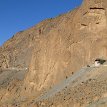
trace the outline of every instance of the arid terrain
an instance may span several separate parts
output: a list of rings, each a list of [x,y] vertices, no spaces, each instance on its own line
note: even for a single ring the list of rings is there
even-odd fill
[[[63,14],[54,18],[49,19],[45,20],[29,29],[19,32],[6,42],[0,47],[0,107],[107,107],[107,62],[97,67],[93,66],[87,67],[87,65],[93,65],[95,58],[101,58],[107,60],[107,0],[84,0],[81,6],[65,14]]]

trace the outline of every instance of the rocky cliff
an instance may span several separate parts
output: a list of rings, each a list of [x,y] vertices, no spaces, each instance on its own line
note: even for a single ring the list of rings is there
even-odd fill
[[[15,35],[3,45],[0,49],[0,77],[1,75],[0,82],[0,93],[1,105],[6,104],[15,107],[16,102],[20,102],[20,104],[25,102],[25,107],[30,106],[28,105],[32,103],[31,99],[37,98],[40,94],[52,88],[56,84],[60,83],[63,80],[69,78],[69,76],[73,76],[76,72],[84,66],[88,64],[93,62],[97,58],[102,58],[107,59],[107,0],[84,0],[81,6],[68,13],[64,14],[52,19],[48,19],[25,31],[21,31]],[[74,107],[75,105],[70,104]],[[64,107],[63,106],[58,107]]]

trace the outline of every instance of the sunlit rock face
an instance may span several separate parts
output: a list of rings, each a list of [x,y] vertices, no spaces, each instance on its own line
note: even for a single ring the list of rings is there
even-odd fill
[[[106,20],[106,16],[107,10],[106,12],[107,6],[107,1],[105,0],[92,0],[94,1],[90,0],[90,1],[85,0],[83,4],[83,7],[86,8],[85,13],[83,15],[83,22],[86,22],[82,24],[83,26],[83,27],[80,28],[86,28],[84,26],[86,26],[89,30],[90,31],[97,32],[102,30],[106,27],[107,21]]]
[[[23,75],[25,75],[23,79],[17,81],[10,78],[15,75],[13,73],[9,73],[9,78],[6,79],[6,81],[11,81],[5,86],[7,87],[1,89],[0,93],[0,97],[2,102],[17,102],[16,100],[20,101],[28,98],[29,100],[24,100],[25,102],[23,107],[29,107],[30,102],[30,99],[36,98],[38,96],[42,93],[52,88],[54,85],[71,76],[79,70],[84,66],[91,63],[97,58],[102,58],[107,59],[107,0],[84,0],[81,6],[77,8],[72,11],[62,15],[55,18],[46,20],[31,28],[25,31],[22,31],[18,33],[5,43],[0,49],[0,75],[6,75],[7,70],[9,70],[9,72],[14,69],[17,73],[16,77],[18,77],[20,73],[19,71],[22,71]],[[70,103],[68,100],[68,103],[73,104],[72,106],[80,107],[80,104],[76,103]],[[65,102],[65,106],[60,104],[56,106],[55,104],[55,107],[68,107]],[[7,98],[11,98],[12,100],[13,101],[8,101]],[[14,95],[15,92],[19,94]],[[1,82],[0,85],[4,85]],[[2,81],[5,80],[3,77]]]
[[[106,33],[107,31],[107,27],[106,6],[104,5],[106,1],[87,1],[87,0],[83,2],[82,6],[67,14],[53,20],[54,22],[54,20],[58,23],[59,20],[62,20],[58,25],[47,33],[47,35],[42,37],[39,42],[38,48],[34,48],[34,52],[33,53],[29,70],[29,73],[26,80],[29,85],[30,86],[39,91],[43,89],[48,87],[49,88],[60,81],[72,74],[74,72],[78,70],[83,66],[93,61],[94,61],[95,58],[99,57],[103,58],[107,58],[107,44],[106,46],[107,41],[107,37]]]

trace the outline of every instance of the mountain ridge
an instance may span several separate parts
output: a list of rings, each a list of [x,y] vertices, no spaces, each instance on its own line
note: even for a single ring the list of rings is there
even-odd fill
[[[93,63],[96,58],[100,58],[107,59],[107,9],[106,0],[84,0],[81,6],[72,11],[58,17],[51,19],[46,20],[31,28],[27,30],[18,33],[1,47],[0,48],[0,76],[5,77],[0,79],[5,87],[0,89],[0,106],[8,106],[13,107],[18,104],[22,107],[37,106],[33,104],[32,100],[33,100],[45,92],[50,89],[55,85],[75,74],[80,69],[88,64]],[[68,104],[65,102],[64,107],[69,107],[68,105],[69,104],[73,106],[77,105],[77,107],[81,107],[80,103],[73,103],[74,105],[68,101]],[[57,106],[62,107],[63,105],[60,104]],[[20,80],[21,75],[24,77]],[[91,94],[91,98],[95,94]],[[63,104],[63,100],[59,102]],[[83,88],[80,85],[76,87],[79,87]],[[55,105],[49,105],[49,107],[53,106]],[[14,75],[15,71],[17,73]],[[24,70],[22,69],[27,68]],[[21,98],[21,103],[20,101]]]

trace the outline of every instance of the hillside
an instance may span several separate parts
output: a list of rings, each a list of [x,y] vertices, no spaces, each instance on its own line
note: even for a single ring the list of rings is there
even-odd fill
[[[55,86],[50,90],[45,93],[41,96],[34,100],[34,103],[38,103],[36,104],[40,107],[74,107],[81,107],[79,106],[86,107],[106,107],[107,105],[107,95],[106,97],[107,89],[107,61],[106,63],[98,67],[94,66],[89,67],[85,67],[78,71],[76,73]],[[99,101],[100,100],[102,101]]]
[[[79,75],[81,69],[88,64],[93,63],[96,58],[100,58],[107,59],[107,0],[84,0],[81,6],[65,14],[58,16],[54,18],[45,20],[29,29],[25,30],[26,31],[21,31],[16,34],[10,39],[0,47],[0,106],[3,107],[16,107],[14,106],[25,107],[34,106],[41,107],[36,100],[40,96],[46,92],[49,92],[53,99],[43,101],[47,104],[41,106],[44,107],[82,107],[89,106],[85,104],[91,101],[92,107],[96,104],[100,104],[100,98],[102,102],[103,96],[106,96],[106,67],[92,68],[86,68],[86,72],[75,78],[75,74]],[[51,91],[56,84],[60,84],[64,80],[64,87],[62,86],[60,96],[58,92],[57,97],[53,95]],[[73,77],[75,82],[73,87],[71,86],[64,91],[62,89],[68,84],[69,78],[71,85]],[[84,95],[80,95],[84,89]],[[88,69],[91,71],[88,74]],[[77,93],[73,95],[74,91]],[[102,88],[104,85],[104,91]],[[71,101],[72,98],[75,101]],[[64,97],[66,99],[63,101]],[[66,94],[61,94],[61,93],[65,93]],[[68,96],[67,93],[70,93]],[[70,101],[68,97],[69,97],[70,96]],[[103,99],[106,101],[106,98]],[[83,84],[80,82],[84,82]],[[95,78],[95,80],[92,79]]]

